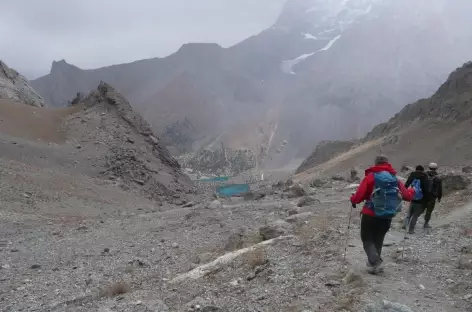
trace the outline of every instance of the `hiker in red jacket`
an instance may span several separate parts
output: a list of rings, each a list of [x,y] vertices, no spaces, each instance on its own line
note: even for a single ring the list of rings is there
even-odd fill
[[[358,188],[356,193],[352,195],[350,199],[353,206],[365,201],[364,207],[361,212],[362,216],[361,225],[361,237],[364,249],[368,258],[367,268],[369,273],[374,274],[383,272],[383,261],[381,257],[381,253],[384,240],[386,234],[390,228],[392,220],[401,209],[402,200],[411,201],[414,196],[414,190],[405,188],[404,184],[396,177],[396,172],[388,161],[385,156],[377,156],[375,160],[375,165],[365,171],[365,177]]]

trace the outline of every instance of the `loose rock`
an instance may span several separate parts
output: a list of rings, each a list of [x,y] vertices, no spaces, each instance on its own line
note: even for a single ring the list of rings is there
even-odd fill
[[[272,222],[267,225],[260,228],[259,232],[263,240],[267,240],[275,238],[280,236],[285,235],[290,232],[291,228],[291,226],[288,222],[281,220],[277,220],[273,222]]]
[[[317,203],[321,202],[317,199],[309,196],[305,196],[298,201],[297,206],[300,207],[306,206]]]

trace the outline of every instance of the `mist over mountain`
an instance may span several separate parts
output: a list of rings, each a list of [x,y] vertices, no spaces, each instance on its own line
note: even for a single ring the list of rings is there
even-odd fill
[[[64,106],[79,92],[86,92],[94,88],[100,80],[106,81],[114,86],[128,98],[136,110],[142,113],[158,134],[166,134],[166,128],[190,122],[193,130],[176,142],[168,143],[178,146],[177,151],[185,152],[218,147],[222,144],[229,148],[267,149],[264,164],[267,168],[279,167],[304,158],[312,151],[317,142],[324,140],[359,138],[379,122],[385,121],[406,104],[429,95],[444,81],[450,71],[471,58],[472,30],[467,25],[472,6],[469,1],[421,0],[414,2],[403,0],[289,0],[272,27],[229,48],[223,48],[216,44],[186,44],[175,53],[165,58],[156,58],[91,70],[82,70],[64,61],[54,62],[50,74],[33,81],[32,84],[50,106]],[[277,149],[284,140],[288,142],[282,151]]]

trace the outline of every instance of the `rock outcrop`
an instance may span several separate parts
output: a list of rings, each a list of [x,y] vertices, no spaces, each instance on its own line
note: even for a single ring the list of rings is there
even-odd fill
[[[173,195],[177,193],[187,193],[192,191],[189,178],[182,173],[178,163],[161,144],[149,125],[138,113],[134,112],[127,100],[111,86],[106,83],[101,82],[97,90],[92,92],[77,105],[83,105],[84,110],[69,117],[64,124],[69,140],[75,143],[79,153],[84,156],[90,154],[93,149],[95,157],[95,166],[100,169],[98,173],[101,177],[119,182],[125,188],[136,188],[142,191],[152,198],[160,198]]]
[[[0,99],[9,99],[29,105],[39,107],[45,106],[44,100],[31,86],[27,79],[23,76],[13,69],[9,68],[5,63],[0,60]]]
[[[203,149],[196,153],[189,156],[180,158],[184,166],[202,174],[209,175],[218,175],[233,176],[256,167],[256,156],[253,151],[246,149],[234,149],[222,148],[214,150]]]

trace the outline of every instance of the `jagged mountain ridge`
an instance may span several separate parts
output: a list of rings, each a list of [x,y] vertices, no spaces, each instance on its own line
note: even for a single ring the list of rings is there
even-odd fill
[[[218,138],[228,147],[236,145],[228,133],[245,133],[237,128],[257,127],[254,121],[267,119],[269,112],[276,107],[278,111],[276,135],[272,136],[266,166],[278,167],[293,159],[307,156],[318,141],[359,138],[380,121],[386,120],[404,104],[431,94],[447,76],[450,69],[466,61],[472,46],[472,31],[459,27],[468,19],[465,13],[472,5],[462,0],[451,3],[442,0],[420,1],[413,7],[409,1],[339,0],[335,1],[307,0],[289,0],[274,26],[226,50],[213,44],[188,44],[169,57],[142,61],[72,74],[53,73],[32,83],[48,99],[64,103],[89,83],[105,80],[116,86],[148,120],[159,134],[165,132],[165,127],[183,121],[186,117],[195,127],[194,143],[182,149],[198,149]],[[277,147],[285,140],[289,142],[283,153],[276,153]],[[255,141],[250,135],[242,134],[236,141]],[[267,145],[269,141],[265,138],[251,145]],[[248,124],[247,115],[252,119]]]
[[[25,104],[33,106],[42,107],[45,105],[43,99],[31,86],[27,79],[15,70],[8,67],[5,63],[0,60],[0,99],[4,99],[11,100]]]
[[[333,144],[321,145],[321,143],[298,171],[300,179],[307,179],[313,176],[344,171],[354,166],[368,166],[372,161],[375,155],[381,153],[386,154],[395,166],[423,164],[434,161],[443,166],[468,165],[472,163],[472,131],[470,125],[472,118],[471,104],[472,100],[472,62],[468,62],[450,74],[448,78],[431,97],[407,105],[398,113],[386,122],[376,126],[361,140],[345,145],[343,149],[338,149],[333,157],[319,161],[322,155],[327,154],[333,148]],[[345,142],[337,142],[338,147]]]

